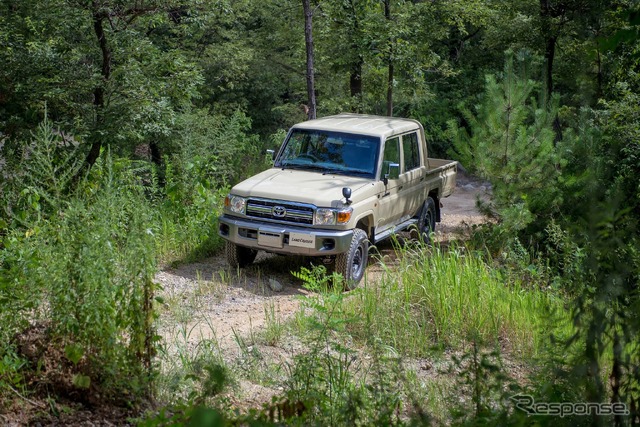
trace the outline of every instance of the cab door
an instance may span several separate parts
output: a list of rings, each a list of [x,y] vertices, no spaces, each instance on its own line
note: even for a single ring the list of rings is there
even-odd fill
[[[399,197],[403,200],[403,204],[404,212],[400,215],[399,222],[402,222],[412,218],[425,201],[426,197],[424,189],[426,184],[425,180],[426,166],[423,164],[420,141],[417,131],[402,135],[401,139],[402,151],[402,170],[403,186],[399,193]]]
[[[379,201],[378,218],[376,226],[376,234],[381,233],[396,225],[402,215],[403,209],[399,204],[401,203],[400,193],[404,187],[406,179],[402,174],[400,137],[395,136],[386,140],[384,144],[382,163],[380,175],[380,180],[377,185],[379,189],[378,196]],[[399,177],[395,178],[391,177],[385,180],[385,175],[389,174],[389,168],[391,164],[396,164],[400,165],[400,172]]]

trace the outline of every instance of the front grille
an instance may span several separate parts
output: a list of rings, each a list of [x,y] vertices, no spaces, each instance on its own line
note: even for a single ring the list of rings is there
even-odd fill
[[[304,205],[296,204],[289,202],[284,202],[256,199],[250,199],[247,201],[246,212],[246,216],[300,224],[313,224],[313,219],[314,211],[313,207]]]

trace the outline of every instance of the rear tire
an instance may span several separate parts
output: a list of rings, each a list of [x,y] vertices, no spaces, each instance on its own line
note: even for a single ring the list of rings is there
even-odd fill
[[[419,239],[425,243],[429,243],[431,238],[430,234],[435,231],[436,221],[436,206],[434,200],[430,197],[428,197],[423,206],[420,215],[419,219],[418,224]]]
[[[334,271],[341,274],[344,279],[344,290],[352,290],[356,288],[364,275],[366,269],[368,256],[368,240],[367,235],[362,229],[355,229],[352,238],[350,246],[347,252],[336,255]]]
[[[233,268],[237,268],[238,267],[243,268],[249,266],[255,259],[257,254],[256,250],[236,245],[236,244],[225,240],[225,253],[228,264]]]

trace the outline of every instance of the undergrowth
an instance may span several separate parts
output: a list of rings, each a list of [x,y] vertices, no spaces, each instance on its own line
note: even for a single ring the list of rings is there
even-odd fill
[[[386,267],[376,285],[365,283],[341,301],[335,310],[343,328],[355,339],[366,345],[373,337],[381,340],[401,354],[421,358],[432,353],[434,349],[460,348],[471,342],[480,342],[483,346],[501,348],[520,358],[529,358],[538,354],[547,340],[553,324],[556,334],[567,334],[570,326],[560,298],[551,291],[540,287],[523,286],[516,276],[503,277],[478,254],[459,248],[444,250],[436,245],[428,249],[411,245],[396,248],[400,265],[391,269]],[[315,280],[314,273],[305,273],[302,277],[320,284],[320,289],[328,283]]]
[[[19,350],[27,368],[35,370],[24,375],[35,376],[61,393],[76,389],[99,389],[107,398],[148,394],[151,377],[151,361],[154,352],[153,311],[151,306],[156,286],[152,281],[156,266],[153,229],[149,227],[153,213],[146,204],[137,203],[142,194],[127,185],[129,176],[119,173],[117,165],[108,158],[95,166],[91,179],[81,186],[77,195],[71,195],[64,201],[58,200],[54,211],[43,205],[32,206],[37,215],[25,215],[26,230],[16,229],[3,239],[4,249],[0,254],[2,269],[0,276],[1,328],[4,355],[11,354],[12,349]],[[47,368],[44,375],[37,373],[43,363]],[[34,194],[40,194],[38,187],[31,187]]]
[[[232,410],[220,394],[210,394],[206,400],[188,399],[175,403],[173,414],[160,413],[146,420],[144,425],[176,425],[195,422],[203,417],[213,417],[222,424],[301,425],[354,425],[509,424],[519,424],[525,414],[514,413],[509,397],[524,389],[503,362],[503,357],[515,363],[531,362],[548,346],[546,324],[561,304],[547,291],[522,287],[493,274],[481,255],[463,252],[462,248],[446,251],[436,247],[399,247],[399,265],[386,270],[375,285],[368,284],[351,292],[343,293],[339,274],[328,274],[323,266],[304,267],[293,273],[311,293],[301,299],[302,308],[294,318],[283,323],[277,322],[277,336],[281,336],[283,327],[304,344],[290,359],[268,385],[276,390],[281,389],[268,404],[240,413]],[[245,372],[235,371],[250,380],[256,379],[255,364],[265,367],[257,345],[248,345],[242,337],[236,337]],[[425,376],[417,366],[433,365],[431,373]],[[447,329],[438,326],[445,319],[450,319]],[[532,374],[536,370],[531,366],[522,375]]]

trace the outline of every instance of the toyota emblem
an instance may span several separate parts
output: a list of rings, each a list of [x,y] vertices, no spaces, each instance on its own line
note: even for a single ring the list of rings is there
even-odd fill
[[[274,217],[282,218],[286,216],[286,208],[282,206],[274,206],[272,209],[272,213]]]

